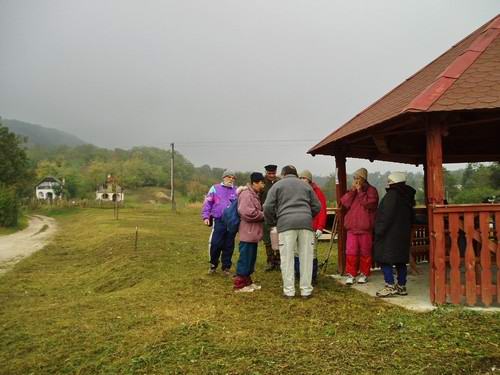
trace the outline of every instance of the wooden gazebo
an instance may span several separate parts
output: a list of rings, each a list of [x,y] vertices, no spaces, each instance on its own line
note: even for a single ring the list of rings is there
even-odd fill
[[[497,16],[461,41],[310,149],[309,154],[334,155],[337,171],[336,187],[337,197],[346,192],[346,157],[406,163],[424,166],[427,211],[429,224],[430,299],[433,303],[442,304],[447,302],[472,305],[481,304],[487,306],[500,303],[500,204],[444,205],[443,163],[500,161],[500,16]],[[343,274],[345,235],[341,230],[339,241],[339,271]],[[343,228],[341,217],[339,226]]]

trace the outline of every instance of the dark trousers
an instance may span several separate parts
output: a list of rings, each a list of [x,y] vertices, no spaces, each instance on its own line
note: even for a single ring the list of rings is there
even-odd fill
[[[313,258],[313,262],[312,279],[314,283],[317,279],[318,269],[318,260],[317,258]],[[296,278],[300,278],[300,262],[299,257],[295,256],[294,259],[294,269]]]
[[[210,239],[210,262],[213,268],[217,268],[219,261],[219,257],[221,260],[223,270],[230,269],[232,264],[232,256],[234,251],[235,239],[236,233],[231,233],[227,231],[225,226],[219,218],[214,220],[213,228]]]
[[[258,243],[241,242],[240,240],[239,247],[240,255],[237,264],[236,275],[233,279],[234,289],[240,289],[248,285],[252,284],[251,274],[254,273],[257,254]]]
[[[256,243],[244,242],[240,241],[239,246],[240,255],[237,263],[236,274],[240,276],[250,276],[254,272],[257,254],[257,250],[258,244]]]
[[[406,285],[407,277],[407,267],[405,263],[398,263],[394,265],[396,267],[397,275],[397,280],[399,285],[404,286]],[[394,285],[393,265],[392,264],[381,264],[381,268],[384,275],[384,279],[385,283],[390,285]]]

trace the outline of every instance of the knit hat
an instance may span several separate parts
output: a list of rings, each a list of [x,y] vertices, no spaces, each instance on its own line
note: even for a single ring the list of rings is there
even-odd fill
[[[367,180],[368,174],[367,169],[363,168],[360,168],[353,173],[353,177],[357,177],[356,176],[363,178],[366,182]]]
[[[223,173],[222,178],[229,176],[235,176],[235,175],[234,171],[230,169],[226,169]]]
[[[262,173],[258,172],[253,172],[250,176],[250,180],[252,183],[262,181],[264,180],[264,177]]]
[[[305,178],[311,182],[312,182],[312,173],[308,170],[304,170],[299,174],[299,178]]]
[[[271,164],[269,164],[264,167],[267,172],[276,172],[277,170],[277,165]]]
[[[397,183],[406,182],[406,174],[403,172],[392,172],[388,177],[388,183],[389,185]]]

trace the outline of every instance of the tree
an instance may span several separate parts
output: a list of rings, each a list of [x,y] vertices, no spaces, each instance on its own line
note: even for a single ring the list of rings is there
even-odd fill
[[[18,137],[0,124],[0,226],[13,226],[17,225],[19,214],[19,196],[21,191],[30,183],[31,177],[28,160],[25,151],[21,146],[23,140]]]
[[[25,141],[0,124],[0,184],[14,188],[17,190],[21,188],[30,178],[29,163],[25,150],[20,145]]]

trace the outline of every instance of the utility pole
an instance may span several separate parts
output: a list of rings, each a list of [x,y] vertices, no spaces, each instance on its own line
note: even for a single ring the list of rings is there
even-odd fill
[[[172,211],[176,211],[176,207],[174,191],[174,143],[171,143],[171,199]]]

